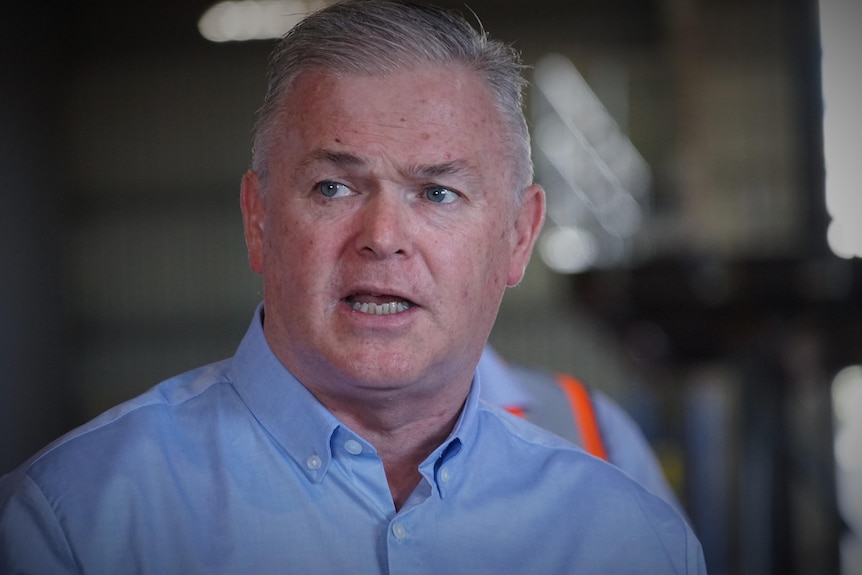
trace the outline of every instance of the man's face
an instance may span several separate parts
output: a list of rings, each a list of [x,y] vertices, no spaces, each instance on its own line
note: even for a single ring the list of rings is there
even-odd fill
[[[457,68],[427,67],[380,76],[348,75],[308,72],[300,76],[284,102],[265,189],[252,171],[243,180],[243,208],[251,268],[264,276],[265,336],[276,355],[303,384],[350,395],[464,378],[468,381],[495,319],[504,290],[521,279],[544,214],[543,194],[537,186],[528,188],[522,208],[515,201],[517,190],[503,149],[504,129],[487,89],[473,73]]]

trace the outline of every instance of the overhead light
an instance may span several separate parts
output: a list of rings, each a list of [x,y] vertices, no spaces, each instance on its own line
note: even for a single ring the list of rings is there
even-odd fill
[[[281,37],[309,13],[320,9],[331,3],[324,0],[241,0],[220,2],[210,7],[201,17],[198,22],[198,28],[202,36],[208,40],[216,42],[259,40],[273,39]]]

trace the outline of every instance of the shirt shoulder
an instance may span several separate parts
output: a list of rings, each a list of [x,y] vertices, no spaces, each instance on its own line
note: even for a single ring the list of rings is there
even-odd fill
[[[571,442],[526,419],[510,413],[501,407],[484,401],[480,401],[479,416],[480,428],[493,431],[511,436],[512,440],[520,442],[526,447],[549,453],[553,451],[571,452],[589,456],[582,448]]]
[[[194,426],[196,419],[195,414],[206,415],[198,409],[205,404],[216,402],[219,395],[236,395],[230,383],[230,359],[197,368],[165,380],[141,394],[113,407],[55,440],[36,453],[15,470],[2,479],[9,482],[15,474],[22,474],[39,484],[41,477],[58,477],[58,471],[64,468],[74,474],[74,467],[90,465],[95,461],[106,462],[111,455],[125,453],[130,455],[138,449],[146,449],[146,443],[166,434],[177,435],[177,431]]]
[[[482,406],[479,411],[479,435],[474,448],[468,452],[470,469],[483,476],[482,493],[505,502],[508,509],[518,509],[522,520],[526,522],[533,518],[547,527],[543,534],[543,544],[558,544],[561,549],[577,547],[579,557],[594,562],[585,572],[645,572],[692,573],[701,572],[702,556],[699,543],[684,518],[669,504],[646,489],[614,465],[588,454],[580,448],[528,422],[492,406]],[[654,570],[628,569],[631,557],[650,558],[649,564]],[[633,556],[622,556],[608,547],[608,541],[614,541],[613,549],[625,548],[633,552]],[[578,524],[577,538],[572,539],[572,521]],[[618,570],[603,568],[608,565],[624,565]],[[559,541],[549,541],[559,536]]]
[[[682,518],[675,509],[616,466],[591,455],[578,446],[536,425],[494,406],[484,405],[480,408],[480,428],[483,434],[490,436],[488,445],[482,448],[483,452],[494,451],[506,452],[506,458],[500,458],[501,464],[507,467],[507,474],[510,479],[518,475],[520,469],[526,470],[527,481],[547,483],[548,492],[553,493],[560,502],[570,497],[581,505],[590,502],[589,494],[595,494],[595,501],[606,501],[610,493],[621,506],[630,509],[639,509],[657,517]],[[535,477],[534,469],[543,469],[541,477]]]

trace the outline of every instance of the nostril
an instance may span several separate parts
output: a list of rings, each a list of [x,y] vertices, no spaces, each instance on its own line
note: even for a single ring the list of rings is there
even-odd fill
[[[394,255],[405,255],[409,253],[409,231],[410,227],[408,210],[395,193],[391,194],[382,191],[370,195],[365,205],[359,223],[361,229],[359,233],[357,249],[362,252],[382,258]]]

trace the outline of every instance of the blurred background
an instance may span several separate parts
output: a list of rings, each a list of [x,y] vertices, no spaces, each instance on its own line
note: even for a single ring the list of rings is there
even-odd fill
[[[493,36],[514,43],[530,66],[528,103],[538,180],[548,192],[549,220],[523,284],[508,293],[491,341],[509,361],[567,371],[617,399],[642,424],[703,543],[711,575],[862,574],[862,336],[862,205],[859,103],[862,99],[860,5],[835,0],[638,0],[472,0],[469,5]],[[240,177],[250,161],[250,130],[265,88],[265,61],[275,36],[319,2],[214,3],[209,0],[150,0],[144,3],[34,1],[7,5],[0,15],[0,371],[0,473],[6,472],[58,435],[171,375],[233,354],[261,295],[259,281],[247,268],[238,199]],[[464,10],[464,2],[439,2]]]

